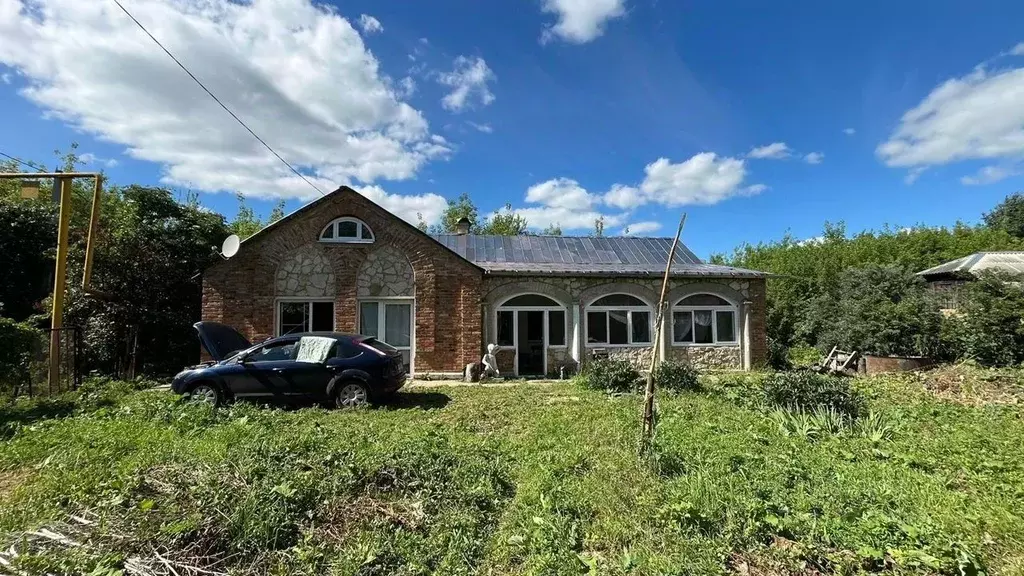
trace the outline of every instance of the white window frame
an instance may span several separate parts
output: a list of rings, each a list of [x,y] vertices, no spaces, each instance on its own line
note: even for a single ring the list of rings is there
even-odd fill
[[[617,293],[603,294],[591,301],[595,302],[608,296],[621,295],[628,296],[644,302],[644,306],[597,306],[589,305],[584,308],[583,317],[583,338],[587,348],[615,348],[648,347],[654,343],[654,308],[647,303],[644,299],[632,294],[615,292]],[[627,343],[610,343],[610,327],[609,312],[626,312],[627,318]],[[591,312],[604,313],[606,342],[589,342],[589,328],[590,316]],[[645,342],[633,342],[633,312],[646,312],[648,320],[648,332],[651,339]]]
[[[312,321],[312,307],[313,303],[329,303],[333,304],[332,319],[332,325],[331,332],[336,331],[337,321],[337,304],[333,297],[279,297],[275,299],[274,308],[274,332],[276,336],[282,336],[281,317],[281,303],[305,303],[309,309],[310,324]],[[312,330],[312,324],[308,327]]]
[[[377,318],[378,334],[361,334],[372,337],[384,342],[398,350],[409,352],[409,376],[414,374],[416,342],[416,303],[415,298],[405,297],[373,297],[357,299],[357,306],[356,331],[361,333],[362,317],[362,303],[374,303],[378,304]],[[387,304],[410,304],[410,344],[406,346],[399,346],[389,343],[384,339],[386,314],[385,310]]]
[[[518,347],[519,337],[518,316],[519,312],[527,312],[534,311],[543,313],[543,345],[544,375],[548,373],[548,349],[564,349],[568,347],[569,333],[568,325],[569,319],[569,308],[550,296],[535,292],[524,292],[507,298],[495,308],[493,316],[493,328],[494,342],[500,350],[512,350],[514,354],[514,374],[519,375],[519,358]],[[513,345],[503,345],[498,342],[498,334],[499,316],[501,312],[511,312],[513,316]],[[539,306],[507,306],[503,304],[519,296],[536,295],[555,301],[557,305]],[[550,344],[550,312],[563,312],[563,344]]]
[[[709,292],[703,292],[689,295],[678,300],[671,310],[671,345],[677,347],[736,347],[740,345],[739,322],[739,307],[729,299],[722,295]],[[695,335],[695,315],[696,311],[712,311],[712,334],[713,342],[709,343],[685,342],[677,342],[675,336],[675,325],[674,316],[675,312],[691,312],[691,335]],[[726,341],[718,341],[718,323],[717,319],[718,313],[724,311],[733,313],[733,330],[734,340]],[[678,303],[688,298],[702,295],[713,296],[725,300],[730,305],[708,306],[679,306]]]
[[[371,228],[360,219],[352,217],[341,217],[333,220],[324,227],[319,234],[318,241],[324,243],[359,244],[369,244],[375,242],[375,236]],[[345,222],[351,222],[357,225],[355,237],[339,237],[338,232],[338,225]],[[329,229],[333,229],[333,238],[323,238],[324,233]],[[370,238],[366,239],[362,237],[364,229],[369,233]]]

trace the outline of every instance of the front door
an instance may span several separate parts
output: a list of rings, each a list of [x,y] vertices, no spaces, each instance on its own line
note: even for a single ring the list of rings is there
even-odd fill
[[[517,311],[517,358],[518,376],[545,375],[544,311],[524,311]]]

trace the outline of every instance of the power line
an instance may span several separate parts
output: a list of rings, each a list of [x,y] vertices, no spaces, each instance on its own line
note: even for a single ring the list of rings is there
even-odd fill
[[[34,165],[30,162],[25,161],[13,156],[7,154],[1,151],[0,150],[0,155],[23,165],[31,169],[36,170],[41,170],[41,167]]]
[[[216,102],[258,141],[289,169],[323,196],[327,195],[323,191],[289,163],[247,125],[214,94],[183,64],[156,38],[146,29],[144,25],[131,14],[122,4],[119,0],[113,0],[118,7],[192,79]]]

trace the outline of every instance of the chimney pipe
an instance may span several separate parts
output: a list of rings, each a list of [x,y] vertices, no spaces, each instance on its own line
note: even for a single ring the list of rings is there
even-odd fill
[[[456,235],[465,235],[469,234],[471,224],[468,218],[462,217],[464,218],[460,218],[456,224]]]

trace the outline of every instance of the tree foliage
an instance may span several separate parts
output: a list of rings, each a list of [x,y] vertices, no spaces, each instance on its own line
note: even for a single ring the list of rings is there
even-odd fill
[[[51,203],[43,201],[24,201],[5,198],[0,199],[0,271],[0,314],[18,320],[22,320],[39,311],[36,306],[52,289],[53,262],[57,232],[57,211]]]
[[[986,366],[1003,366],[1016,365],[1024,362],[1024,287],[1021,283],[1024,278],[991,272],[980,273],[976,281],[966,284],[959,295],[957,312],[946,321],[943,332],[943,341],[951,357],[974,360]]]
[[[522,235],[528,233],[528,223],[526,219],[515,212],[512,208],[511,204],[506,204],[503,210],[496,212],[489,217],[480,228],[478,234],[490,235],[509,236]]]
[[[1018,238],[1024,238],[1024,194],[1018,192],[1005,198],[1003,202],[998,205],[990,212],[984,215],[985,224],[993,229],[1005,231],[1009,234]]]
[[[478,209],[472,201],[468,194],[464,193],[453,201],[449,201],[447,206],[442,215],[440,223],[433,226],[430,230],[431,233],[438,234],[455,233],[457,230],[457,224],[462,218],[466,218],[470,223],[470,233],[477,233],[477,229],[479,225],[479,216]]]

